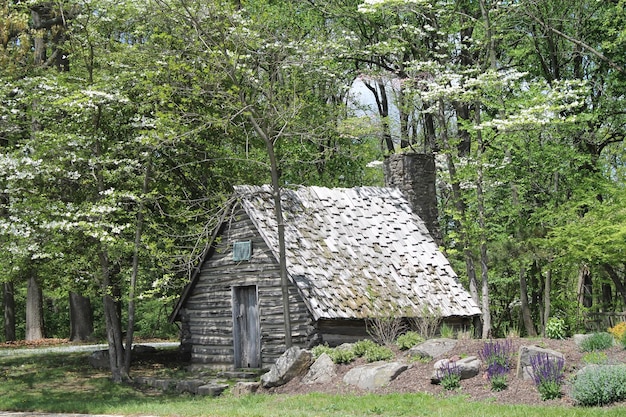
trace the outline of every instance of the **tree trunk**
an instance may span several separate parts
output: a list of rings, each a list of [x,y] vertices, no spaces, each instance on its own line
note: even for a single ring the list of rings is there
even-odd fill
[[[543,328],[542,332],[545,337],[545,331],[547,324],[550,319],[551,311],[551,298],[552,276],[552,270],[548,269],[546,272],[544,286],[544,305],[543,324]]]
[[[89,298],[74,292],[69,292],[70,318],[70,341],[74,342],[79,341],[86,341],[90,339],[93,334],[93,315],[91,302]]]
[[[623,305],[626,306],[626,287],[622,281],[618,274],[613,267],[609,264],[604,263],[603,267],[615,285],[618,293],[621,295],[622,299]]]
[[[256,133],[264,140],[270,161],[271,177],[274,201],[275,205],[275,216],[277,223],[277,228],[279,244],[279,266],[283,309],[285,349],[289,349],[292,345],[292,334],[288,285],[289,286],[286,261],[286,251],[284,231],[284,221],[282,208],[280,182],[280,176],[277,157],[276,157],[274,144],[275,138],[269,133],[269,129],[265,129],[259,124],[258,120],[253,114],[249,114],[248,119],[253,126]],[[242,103],[245,103],[245,99],[242,99]]]
[[[42,339],[44,338],[43,307],[43,299],[42,290],[33,271],[31,272],[28,278],[26,313],[26,333],[25,340],[29,341]]]
[[[125,356],[121,326],[121,320],[118,314],[118,302],[114,297],[115,289],[112,280],[112,272],[109,261],[107,252],[103,249],[99,254],[102,277],[103,300],[105,320],[107,336],[110,367],[113,381],[119,383],[130,379],[124,368],[125,360]]]
[[[528,293],[526,275],[526,268],[522,266],[519,272],[520,294],[521,312],[524,326],[529,337],[536,337],[537,335],[536,329],[532,320],[530,305],[528,297]]]
[[[14,286],[13,282],[5,282],[3,285],[4,292],[3,296],[4,318],[4,333],[5,341],[16,341],[16,330],[15,307]]]
[[[592,307],[593,303],[593,293],[592,278],[591,273],[589,269],[586,265],[582,265],[579,272],[578,289],[578,305],[583,307],[588,308]]]
[[[146,166],[142,188],[142,195],[139,203],[136,221],[136,226],[133,255],[131,279],[129,292],[128,311],[128,318],[126,340],[126,353],[125,357],[124,370],[126,374],[130,374],[131,359],[135,320],[135,296],[137,284],[137,280],[139,269],[139,257],[141,245],[141,241],[144,223],[144,217],[145,199],[148,191],[148,187],[151,174],[151,161],[148,159]]]

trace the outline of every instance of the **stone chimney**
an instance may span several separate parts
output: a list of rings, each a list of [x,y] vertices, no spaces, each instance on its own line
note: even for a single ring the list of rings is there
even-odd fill
[[[424,222],[432,237],[438,245],[442,245],[442,239],[438,221],[438,212],[436,190],[436,172],[434,154],[404,153],[400,154],[393,154],[386,157],[383,166],[385,185],[389,187],[394,187],[401,190],[413,208],[413,212],[419,216]]]

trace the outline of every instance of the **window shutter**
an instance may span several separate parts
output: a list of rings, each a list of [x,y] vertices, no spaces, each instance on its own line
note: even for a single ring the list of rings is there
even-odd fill
[[[252,248],[251,241],[249,240],[247,241],[235,242],[233,245],[233,261],[245,261],[250,260],[252,252]]]

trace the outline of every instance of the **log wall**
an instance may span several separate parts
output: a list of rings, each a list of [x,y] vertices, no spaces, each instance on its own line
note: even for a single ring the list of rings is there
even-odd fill
[[[232,287],[257,285],[261,338],[261,367],[265,368],[272,364],[285,351],[284,338],[284,323],[279,268],[278,263],[244,211],[240,209],[228,223],[224,224],[212,255],[205,262],[201,268],[199,279],[186,302],[181,316],[187,321],[183,324],[188,330],[188,342],[191,346],[191,364],[195,368],[230,369],[234,368],[234,350],[232,308]],[[290,284],[289,296],[293,345],[304,347],[307,343],[307,331],[310,321],[309,313],[296,288]],[[234,262],[232,256],[232,247],[234,242],[252,240],[252,258],[248,261]]]

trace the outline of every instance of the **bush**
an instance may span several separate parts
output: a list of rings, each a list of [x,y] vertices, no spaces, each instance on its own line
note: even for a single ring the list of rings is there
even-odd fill
[[[581,372],[572,383],[571,390],[571,396],[579,405],[586,406],[602,406],[612,403],[626,400],[626,365],[620,365],[618,366],[596,366],[590,367]]]
[[[396,344],[400,350],[407,350],[411,348],[424,341],[420,334],[414,331],[409,331],[404,334],[399,336],[396,340]]]
[[[320,356],[325,353],[329,355],[330,356],[334,349],[330,347],[326,344],[321,344],[313,347],[311,351],[314,357],[314,358],[318,358]]]
[[[564,339],[567,333],[566,330],[566,325],[564,320],[560,318],[550,318],[547,323],[545,331],[548,338],[553,339]]]
[[[626,322],[621,322],[608,329],[608,333],[612,334],[616,340],[622,340],[623,338],[626,334]]]
[[[340,349],[334,348],[329,354],[334,363],[339,364],[346,364],[352,362],[356,357],[356,356],[352,349]]]
[[[607,354],[603,352],[594,351],[592,352],[588,352],[583,355],[582,359],[584,363],[589,364],[605,364],[608,362],[608,358]]]
[[[366,340],[360,340],[355,343],[353,347],[353,351],[356,356],[358,357],[362,357],[370,350],[379,347],[379,345],[373,341],[368,339],[364,339]]]
[[[552,358],[548,355],[543,355],[539,354],[530,358],[530,362],[533,370],[533,380],[540,394],[542,400],[548,400],[562,397],[561,388],[564,378],[564,366],[565,362],[563,358]]]
[[[461,373],[459,368],[454,361],[449,361],[442,367],[437,370],[437,375],[443,388],[446,390],[454,390],[460,388]]]
[[[453,338],[454,336],[454,329],[445,323],[443,323],[440,328],[440,333],[441,337],[446,338]]]
[[[376,346],[370,348],[366,351],[364,356],[367,362],[373,362],[392,359],[394,355],[392,350],[388,347],[376,345]]]
[[[599,333],[594,333],[583,339],[580,345],[580,349],[584,352],[588,352],[604,350],[609,348],[613,345],[614,341],[613,337],[610,333],[602,332],[597,332]]]

